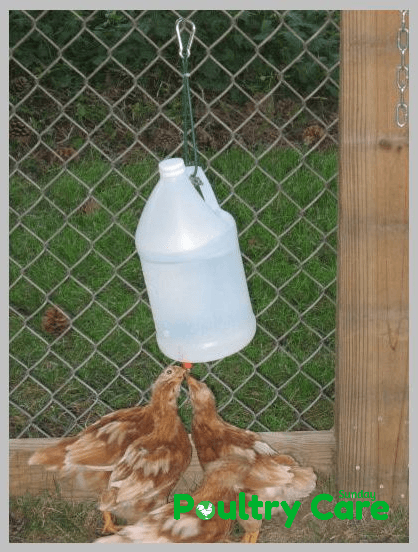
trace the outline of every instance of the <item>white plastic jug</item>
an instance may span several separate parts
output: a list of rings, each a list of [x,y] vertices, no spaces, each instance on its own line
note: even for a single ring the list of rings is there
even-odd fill
[[[206,362],[222,358],[237,352],[251,341],[256,331],[256,321],[251,307],[239,245],[235,221],[230,214],[220,208],[209,182],[199,166],[197,174],[203,184],[200,188],[204,198],[199,194],[188,176],[194,172],[194,167],[186,167],[182,158],[172,158],[159,163],[160,179],[147,201],[140,218],[135,238],[156,328],[157,342],[162,352],[169,358],[182,362]]]

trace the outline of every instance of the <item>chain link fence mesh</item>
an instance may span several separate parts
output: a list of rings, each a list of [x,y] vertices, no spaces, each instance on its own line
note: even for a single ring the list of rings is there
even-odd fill
[[[192,95],[200,160],[223,207],[236,217],[249,289],[257,319],[257,333],[251,345],[226,360],[196,366],[196,372],[214,389],[222,416],[229,421],[256,431],[327,429],[333,426],[336,238],[337,125],[339,12],[309,12],[316,24],[297,23],[300,12],[283,11],[259,12],[140,12],[11,11],[10,86],[10,437],[56,437],[75,433],[108,411],[148,401],[151,383],[168,361],[158,350],[149,304],[134,243],[134,232],[143,206],[158,177],[158,162],[163,158],[182,155],[181,68],[174,25],[180,15],[196,22],[197,29],[190,66]],[[286,49],[293,40],[294,59],[272,63],[274,48]],[[180,397],[180,412],[187,425],[192,415],[184,388]],[[219,24],[211,42],[203,39],[202,29],[214,23]],[[165,31],[151,26],[159,18],[167,25]],[[334,62],[320,52],[334,47]],[[57,13],[63,18],[61,30]]]

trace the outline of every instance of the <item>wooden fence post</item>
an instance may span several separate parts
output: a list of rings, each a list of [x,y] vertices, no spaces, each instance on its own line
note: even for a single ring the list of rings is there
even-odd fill
[[[399,11],[352,11],[342,12],[341,58],[342,62],[340,109],[340,164],[339,231],[336,405],[337,489],[376,492],[376,499],[387,501],[389,505],[408,502],[408,127],[398,128],[395,122],[395,109],[399,96],[396,81],[396,68],[400,61],[400,52],[397,46],[397,35],[401,20]]]

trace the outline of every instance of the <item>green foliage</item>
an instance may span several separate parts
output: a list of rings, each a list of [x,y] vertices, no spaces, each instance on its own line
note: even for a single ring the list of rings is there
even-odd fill
[[[325,81],[321,94],[330,97],[337,97],[338,70],[335,66],[339,58],[339,13],[320,10],[286,11],[245,11],[235,15],[235,27],[225,12],[218,10],[197,10],[192,19],[196,26],[196,40],[192,48],[190,67],[196,67],[210,52],[210,56],[194,74],[193,86],[208,91],[221,91],[231,84],[231,77],[219,64],[235,75],[255,54],[254,42],[262,57],[258,56],[236,78],[244,82],[249,91],[267,91],[283,77],[289,85],[305,96],[320,86]],[[94,13],[87,11],[53,10],[40,17],[38,12],[28,12],[39,19],[35,22],[36,29],[29,33],[35,24],[23,12],[15,10],[10,12],[9,25],[10,47],[15,48],[14,57],[36,76],[41,75],[52,90],[74,92],[80,88],[82,78],[69,64],[76,68],[88,79],[110,55],[136,76],[159,55],[174,66],[180,68],[177,39],[158,52],[175,34],[176,13],[165,10],[136,12],[132,11],[100,10]],[[167,83],[167,65],[163,62],[154,64],[138,81],[155,93],[163,80]],[[99,90],[105,86],[106,71],[100,71],[93,77],[95,85]],[[59,56],[61,49],[64,60],[50,66]],[[83,30],[83,21],[89,31]],[[43,34],[56,44],[56,48]],[[284,86],[282,94],[288,92]],[[308,52],[303,53],[305,44]]]
[[[324,10],[304,10],[302,11],[291,11],[277,14],[271,11],[257,12],[244,12],[240,19],[239,27],[259,45],[262,56],[274,66],[281,71],[284,79],[298,92],[305,96],[317,88],[330,75],[338,84],[338,69],[334,67],[339,59],[339,31],[337,27],[340,19],[339,12],[335,12],[330,15]],[[246,79],[256,81],[258,76],[263,82],[262,68],[263,64],[258,59],[256,64],[251,66],[244,74]],[[325,95],[335,97],[338,93],[337,87],[332,82],[326,82],[324,86]],[[308,51],[299,58],[303,51],[305,44]],[[275,33],[270,39],[266,40],[271,33]]]

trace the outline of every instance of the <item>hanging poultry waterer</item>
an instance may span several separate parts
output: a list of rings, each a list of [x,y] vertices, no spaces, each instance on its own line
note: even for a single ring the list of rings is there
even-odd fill
[[[162,352],[169,358],[182,362],[206,362],[222,358],[237,352],[250,342],[256,332],[256,321],[251,307],[239,245],[236,225],[232,216],[220,208],[209,182],[199,166],[197,176],[202,183],[200,187],[203,197],[198,192],[190,180],[194,167],[186,167],[182,158],[172,158],[159,163],[160,179],[151,194],[140,217],[135,239],[141,263],[156,329],[157,342]]]

